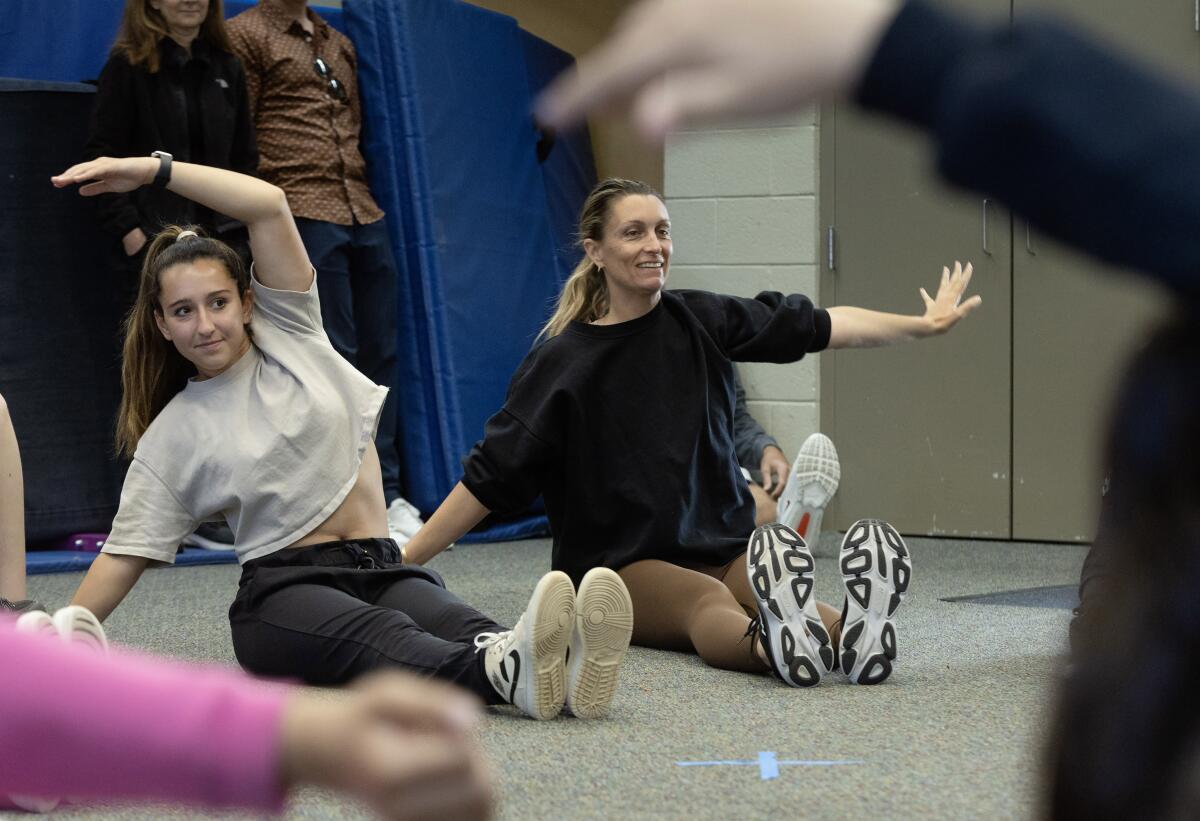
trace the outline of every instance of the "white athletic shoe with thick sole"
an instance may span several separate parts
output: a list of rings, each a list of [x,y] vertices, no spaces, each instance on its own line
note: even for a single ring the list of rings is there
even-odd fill
[[[54,624],[59,634],[64,640],[77,645],[84,646],[102,655],[107,653],[108,643],[102,626],[94,614],[86,608],[72,605],[58,610],[53,617]]]
[[[424,523],[417,508],[403,498],[398,497],[387,507],[387,515],[389,534],[398,544],[406,544],[420,529]]]
[[[779,500],[777,510],[777,521],[793,529],[811,545],[815,545],[819,538],[824,510],[832,499],[840,482],[841,469],[836,449],[829,437],[815,432],[804,441],[789,473],[788,481]]]
[[[758,601],[757,631],[764,649],[775,672],[788,684],[799,688],[819,684],[823,674],[834,667],[834,651],[816,606],[813,581],[814,561],[803,538],[788,526],[772,523],[760,527],[752,534],[747,552],[747,569],[749,581]]]
[[[578,718],[600,718],[607,714],[618,686],[620,668],[631,639],[633,620],[632,602],[624,583],[617,573],[608,568],[598,567],[589,571],[581,582],[575,601],[575,624],[570,643],[566,673],[567,681],[566,708]]]
[[[537,720],[553,719],[562,709],[565,699],[565,655],[575,622],[575,591],[569,577],[560,571],[550,571],[538,582],[525,611],[512,630],[496,633],[483,633],[475,638],[476,647],[485,652],[485,673],[502,698]]]
[[[909,586],[911,574],[911,556],[903,540],[894,528],[885,521],[866,519],[855,522],[849,529],[842,542],[840,564],[846,591],[839,651],[841,667],[852,683],[877,684],[885,680],[892,672],[897,653],[896,633],[893,618]]]

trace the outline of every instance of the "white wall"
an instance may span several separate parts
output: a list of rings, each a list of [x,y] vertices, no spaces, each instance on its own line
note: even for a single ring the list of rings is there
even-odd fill
[[[761,290],[804,293],[818,302],[818,275],[817,144],[816,111],[750,127],[691,130],[672,135],[665,148],[664,187],[673,227],[674,251],[669,287],[696,288],[752,297]],[[779,441],[790,460],[806,436],[818,430],[819,381],[816,356],[792,365],[740,364],[751,413]]]

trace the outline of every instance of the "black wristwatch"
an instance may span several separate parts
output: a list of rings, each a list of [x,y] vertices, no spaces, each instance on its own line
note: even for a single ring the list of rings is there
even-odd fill
[[[171,179],[171,175],[173,155],[165,151],[153,151],[151,156],[159,159],[160,163],[159,168],[153,180],[153,187],[158,188],[165,188]]]

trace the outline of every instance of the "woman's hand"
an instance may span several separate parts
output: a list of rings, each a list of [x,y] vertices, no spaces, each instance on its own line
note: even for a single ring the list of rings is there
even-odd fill
[[[929,333],[933,335],[945,333],[982,303],[982,298],[978,295],[973,296],[964,302],[960,301],[972,277],[973,267],[969,261],[964,267],[956,260],[953,271],[944,266],[936,297],[931,298],[924,288],[920,288],[920,294],[925,303],[926,308],[923,318],[929,325]]]
[[[783,453],[780,449],[772,445],[768,445],[764,448],[761,460],[762,487],[772,498],[778,500],[788,480],[790,470],[790,466]]]
[[[285,787],[314,784],[336,789],[366,802],[384,819],[432,819],[436,821],[474,821],[492,815],[492,778],[480,755],[473,738],[480,714],[475,700],[448,685],[421,680],[407,674],[386,672],[371,675],[346,691],[322,692],[300,689],[290,695],[284,711],[280,748],[281,775]]]
[[[123,193],[132,191],[153,181],[161,162],[155,157],[136,157],[119,159],[102,157],[91,161],[74,165],[61,174],[51,177],[52,185],[61,188],[74,184],[80,184],[80,195],[93,196],[106,193]]]
[[[630,102],[634,124],[646,135],[658,139],[685,123],[738,115],[756,115],[795,108],[846,92],[857,82],[877,44],[899,7],[896,0],[644,0],[626,12],[607,41],[579,60],[576,69],[561,76],[538,100],[538,118],[551,127],[567,127],[588,112],[619,102]]]

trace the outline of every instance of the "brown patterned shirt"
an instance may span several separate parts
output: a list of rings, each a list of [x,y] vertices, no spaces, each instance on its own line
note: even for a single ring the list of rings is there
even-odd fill
[[[345,225],[375,222],[384,216],[367,188],[365,162],[359,150],[361,115],[356,76],[357,57],[351,41],[308,8],[306,13],[315,31],[310,36],[297,20],[289,18],[274,0],[259,0],[259,4],[228,21],[228,28],[235,51],[244,64],[251,112],[257,135],[260,176],[285,190],[293,215]],[[324,75],[317,70],[317,59],[323,63]]]

